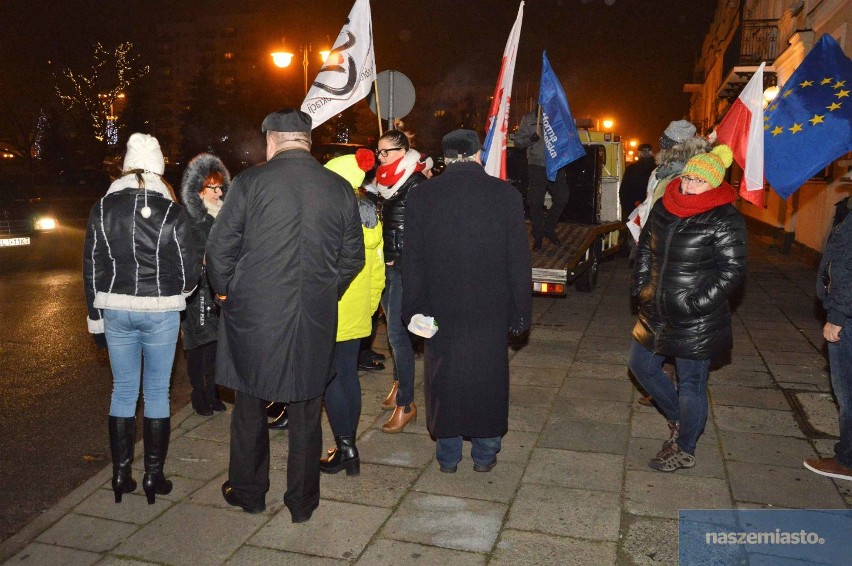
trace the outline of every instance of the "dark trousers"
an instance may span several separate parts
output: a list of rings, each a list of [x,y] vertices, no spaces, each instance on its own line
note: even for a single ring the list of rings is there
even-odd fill
[[[265,505],[265,495],[269,488],[269,436],[266,411],[267,401],[241,392],[236,392],[231,424],[229,479],[231,485],[240,500],[251,506]],[[302,514],[315,508],[319,501],[319,464],[322,453],[321,410],[322,396],[305,401],[288,403],[289,427],[289,444],[287,474],[287,489],[284,495],[284,502],[293,514]]]
[[[569,191],[566,174],[563,168],[557,174],[556,181],[552,182],[547,180],[546,167],[531,164],[528,168],[529,172],[529,181],[527,197],[532,233],[536,235],[551,234],[555,232],[556,225],[568,201]],[[552,205],[546,218],[543,207],[547,191],[551,193]]]
[[[361,339],[355,339],[336,343],[334,357],[336,369],[336,375],[328,384],[325,394],[325,406],[334,436],[355,436],[361,409],[361,387],[357,372],[358,355]]]
[[[215,368],[215,362],[218,342],[214,341],[186,351],[186,367],[192,389],[193,402],[199,402],[204,401],[209,403],[216,399]]]

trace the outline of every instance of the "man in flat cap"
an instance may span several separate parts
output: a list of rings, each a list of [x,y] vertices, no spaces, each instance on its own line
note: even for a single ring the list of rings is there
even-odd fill
[[[289,447],[285,501],[294,522],[306,522],[319,504],[319,465],[322,453],[320,418],[322,395],[332,374],[338,299],[364,265],[363,236],[354,192],[344,179],[321,165],[311,155],[311,118],[299,110],[282,110],[268,115],[261,126],[267,143],[267,162],[236,175],[208,239],[206,262],[209,278],[222,305],[216,382],[236,391],[232,418],[229,478],[221,488],[227,502],[250,513],[263,512],[269,484],[269,434],[266,424],[266,400],[289,403]]]
[[[476,472],[489,472],[496,464],[502,437],[508,427],[509,370],[507,341],[510,334],[520,335],[529,328],[531,313],[531,267],[521,196],[510,184],[487,174],[481,164],[481,145],[475,130],[456,130],[442,138],[447,170],[412,190],[407,201],[403,279],[403,318],[412,332],[419,333],[418,322],[432,316],[439,329],[425,343],[425,396],[428,431],[437,439],[436,452],[441,472],[454,473],[461,458],[464,437],[471,438],[471,455]]]

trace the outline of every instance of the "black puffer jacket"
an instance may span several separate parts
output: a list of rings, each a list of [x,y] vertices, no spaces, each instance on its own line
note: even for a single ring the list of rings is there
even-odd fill
[[[852,314],[852,214],[847,214],[842,222],[834,227],[825,248],[818,273],[820,274],[817,283],[817,296],[821,301],[827,313],[827,321],[838,326],[844,326],[846,321]]]
[[[681,218],[668,212],[661,198],[654,206],[639,239],[634,274],[632,294],[639,297],[639,318],[633,330],[632,336],[650,351],[663,355],[698,360],[707,359],[732,347],[731,318],[728,299],[746,275],[747,234],[743,218],[732,205],[726,204],[693,216]]]
[[[385,261],[390,262],[394,261],[401,256],[404,242],[404,220],[406,204],[409,191],[427,179],[421,172],[414,172],[391,197],[383,201],[382,208],[382,218]]]
[[[152,178],[147,180],[152,186],[156,181],[160,190],[144,190],[139,188],[134,177],[129,174],[114,182],[106,195],[92,207],[84,243],[83,276],[88,309],[88,325],[90,333],[103,333],[102,309],[162,312],[185,310],[186,291],[194,290],[199,276],[201,260],[195,248],[189,220],[184,208],[166,197],[162,182]],[[142,214],[147,202],[150,213],[147,218]]]
[[[181,187],[181,199],[190,218],[195,247],[199,257],[203,257],[208,237],[215,219],[206,208],[199,192],[205,179],[213,172],[219,172],[223,178],[223,193],[227,191],[230,184],[230,173],[219,158],[209,153],[202,153],[189,162],[183,176]],[[187,300],[187,308],[181,322],[184,349],[189,350],[217,340],[218,329],[219,307],[212,302],[213,293],[205,271],[199,280],[197,289]]]

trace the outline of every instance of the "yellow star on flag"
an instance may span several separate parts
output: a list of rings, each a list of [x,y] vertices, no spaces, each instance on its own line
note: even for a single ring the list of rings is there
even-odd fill
[[[815,115],[808,121],[814,126],[820,123],[823,123],[824,117],[825,116],[819,115]]]
[[[793,90],[791,89],[789,90],[788,90],[783,93],[783,97],[785,97],[785,98],[793,93]]]
[[[833,88],[839,88],[845,86],[845,82],[847,81],[842,81],[838,80],[832,87]]]
[[[810,86],[813,86],[813,81],[807,80],[806,80],[801,83],[799,83],[799,86],[803,88]]]
[[[820,85],[823,85],[831,83],[833,80],[833,78],[829,77],[825,78],[820,82]]]
[[[841,98],[848,97],[850,92],[849,90],[840,90],[842,91],[838,91],[835,95],[836,97]]]
[[[764,130],[769,130],[770,126],[767,122],[764,126]]]
[[[829,106],[825,108],[829,110],[829,111],[833,111],[841,108],[842,105],[840,103],[834,102]]]
[[[783,133],[783,128],[779,126],[776,126],[771,132],[773,136],[773,137],[779,135]]]
[[[794,124],[789,130],[794,134],[799,132],[802,131],[802,124],[794,123]]]

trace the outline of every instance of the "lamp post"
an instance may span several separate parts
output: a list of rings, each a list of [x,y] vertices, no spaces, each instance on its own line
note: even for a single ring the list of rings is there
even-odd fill
[[[308,80],[309,58],[308,54],[312,49],[310,44],[302,44],[299,48],[302,58],[304,89],[306,95],[308,91]],[[289,66],[294,58],[294,54],[285,50],[281,50],[270,54],[275,65],[280,68],[284,68]],[[323,50],[319,52],[323,63],[325,62],[331,51]]]

